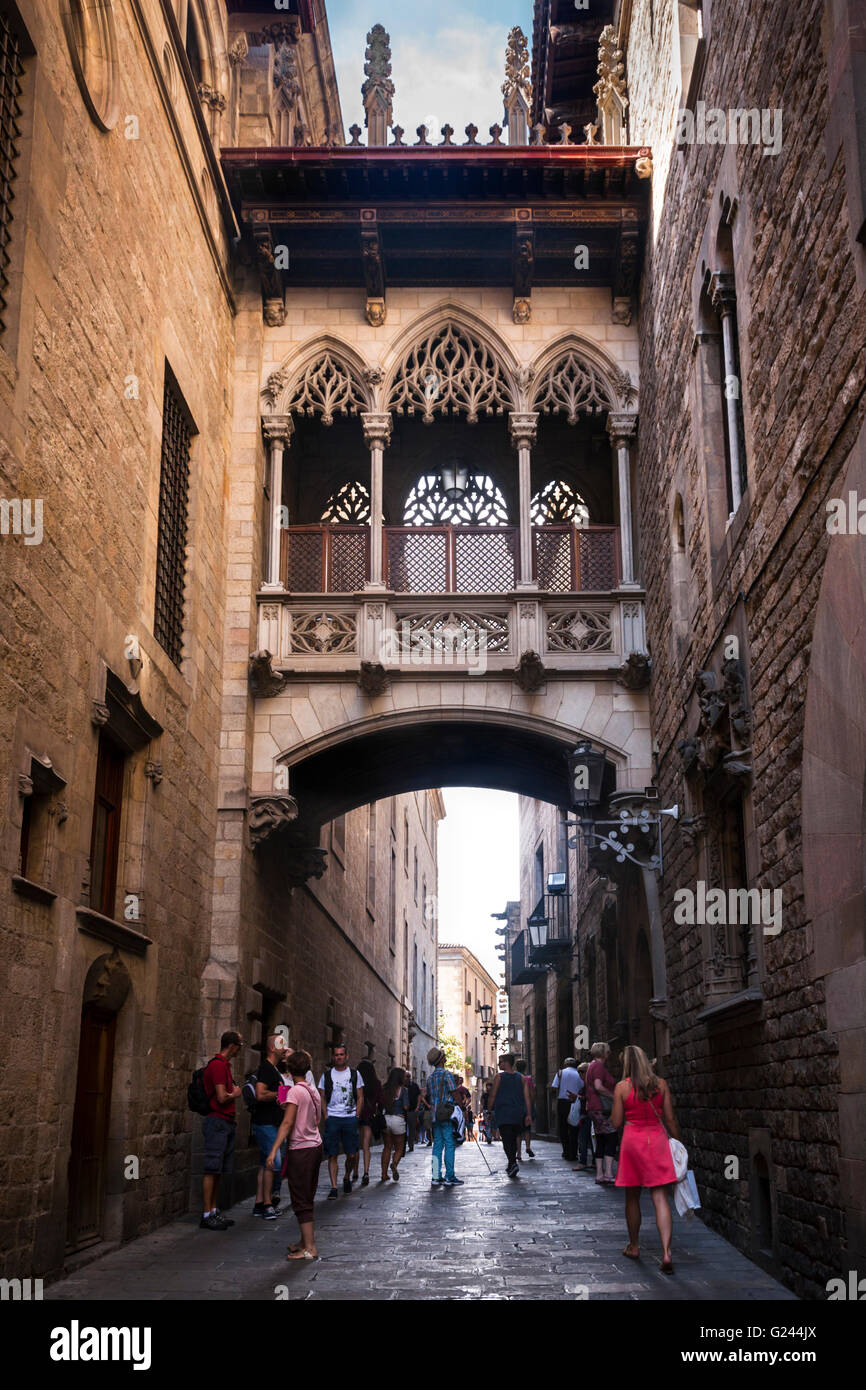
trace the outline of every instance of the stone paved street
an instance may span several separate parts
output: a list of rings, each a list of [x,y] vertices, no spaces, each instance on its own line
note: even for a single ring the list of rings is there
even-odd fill
[[[635,1264],[620,1254],[626,1239],[622,1192],[596,1186],[591,1175],[573,1173],[555,1144],[537,1140],[535,1161],[527,1160],[517,1181],[506,1179],[501,1147],[483,1148],[495,1174],[489,1176],[482,1155],[473,1143],[458,1151],[458,1173],[466,1182],[461,1188],[431,1188],[429,1150],[418,1149],[402,1161],[400,1184],[377,1184],[380,1150],[374,1148],[370,1186],[329,1204],[325,1199],[328,1185],[324,1165],[316,1212],[319,1262],[285,1262],[285,1246],[298,1232],[291,1212],[268,1224],[251,1216],[252,1199],[231,1210],[237,1225],[223,1235],[200,1231],[193,1215],[132,1243],[46,1289],[46,1299],[105,1300],[273,1299],[279,1286],[287,1287],[289,1299],[341,1300],[472,1299],[573,1299],[587,1293],[590,1299],[724,1300],[791,1300],[794,1296],[697,1219],[686,1223],[674,1217],[674,1277],[658,1272],[659,1245],[649,1200],[645,1197],[642,1260]]]

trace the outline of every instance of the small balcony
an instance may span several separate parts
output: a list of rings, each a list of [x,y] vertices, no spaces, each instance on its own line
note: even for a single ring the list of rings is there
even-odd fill
[[[531,962],[528,956],[528,932],[522,931],[515,939],[512,945],[511,978],[511,983],[515,985],[523,985],[532,984],[546,976],[546,969]]]
[[[440,595],[451,594],[508,594],[515,590],[519,573],[519,528],[511,526],[439,526],[383,527],[383,564],[385,588],[396,594]],[[285,528],[281,536],[281,580],[287,592],[297,595],[335,595],[361,592],[370,577],[371,534],[369,526],[322,524]],[[533,576],[540,590],[549,593],[610,592],[620,583],[619,527],[608,525],[576,526],[567,524],[532,527]]]
[[[572,943],[569,914],[569,894],[544,894],[539,900],[527,921],[527,934],[529,938],[529,962],[534,965],[548,965],[568,955],[572,948]]]

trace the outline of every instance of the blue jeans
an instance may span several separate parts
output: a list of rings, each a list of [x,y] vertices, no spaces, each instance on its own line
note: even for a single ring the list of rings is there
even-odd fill
[[[437,1178],[442,1177],[442,1157],[444,1145],[445,1170],[445,1178],[451,1178],[455,1176],[454,1164],[456,1148],[453,1126],[450,1120],[444,1123],[433,1123],[432,1177]]]
[[[253,1123],[253,1130],[254,1136],[259,1147],[260,1159],[260,1167],[266,1168],[268,1156],[278,1133],[278,1125],[261,1125]],[[285,1144],[276,1155],[271,1197],[278,1196],[280,1192],[282,1171],[285,1155]]]

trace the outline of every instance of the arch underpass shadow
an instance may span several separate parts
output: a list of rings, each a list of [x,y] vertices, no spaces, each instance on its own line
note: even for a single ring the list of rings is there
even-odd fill
[[[468,786],[512,792],[561,806],[570,805],[566,756],[578,741],[570,730],[561,735],[502,724],[461,719],[438,719],[431,713],[430,720],[376,730],[344,739],[292,764],[290,771],[290,789],[300,811],[291,836],[293,842],[317,843],[320,826],[360,806],[388,797],[436,786]],[[610,761],[607,766],[605,793],[615,789],[617,772]]]

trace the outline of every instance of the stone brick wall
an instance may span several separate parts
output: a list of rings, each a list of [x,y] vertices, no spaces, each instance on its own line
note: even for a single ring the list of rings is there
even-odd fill
[[[232,303],[227,290],[227,236],[220,217],[204,149],[184,92],[171,119],[162,78],[150,66],[148,45],[167,41],[158,7],[113,6],[118,41],[120,122],[107,134],[91,122],[74,78],[58,9],[21,0],[21,12],[37,54],[25,64],[20,175],[15,191],[12,250],[16,279],[0,350],[0,496],[44,499],[44,540],[26,548],[20,537],[0,537],[0,796],[0,916],[5,985],[0,993],[0,1096],[7,1120],[0,1143],[0,1268],[10,1276],[58,1270],[65,1254],[67,1174],[84,978],[91,963],[113,946],[79,930],[76,908],[85,902],[98,731],[91,725],[91,701],[104,699],[106,666],[129,686],[134,676],[124,651],[126,634],[138,635],[143,665],[137,683],[143,705],[164,730],[160,741],[129,760],[117,897],[136,891],[141,909],[135,928],[152,940],[143,957],[119,950],[133,984],[118,1019],[105,1192],[105,1239],[129,1238],[185,1210],[188,1143],[184,1130],[185,1087],[194,1050],[209,898],[208,859],[214,835],[220,674],[214,635],[221,627],[225,588],[223,496],[231,392]],[[191,463],[184,657],[178,670],[152,636],[164,374],[168,361],[196,424]],[[17,782],[31,754],[49,757],[64,782],[68,817],[55,830],[51,905],[14,894],[22,811]],[[145,757],[163,763],[161,785],[144,778]],[[141,1160],[138,1182],[123,1177],[125,1155]],[[138,119],[138,138],[126,138],[128,112]]]
[[[671,1079],[702,1191],[705,1217],[742,1249],[775,1267],[799,1294],[822,1295],[826,1280],[848,1266],[839,1185],[838,1042],[827,1024],[824,981],[817,970],[803,892],[800,794],[804,714],[814,616],[828,548],[825,501],[836,492],[864,410],[863,302],[855,284],[842,149],[826,158],[827,74],[821,40],[822,4],[812,0],[765,6],[712,6],[702,97],[708,106],[782,109],[784,125],[783,153],[765,158],[757,148],[702,145],[671,151],[671,115],[682,95],[670,86],[674,4],[655,5],[655,39],[650,38],[649,4],[634,5],[627,57],[633,130],[654,148],[656,233],[647,262],[640,310],[641,383],[639,467],[648,627],[653,666],[652,706],[663,804],[687,800],[676,744],[690,729],[684,714],[697,673],[717,657],[723,634],[740,633],[753,713],[752,775],[747,794],[747,856],[750,883],[783,892],[783,929],[757,946],[764,1003],[749,1013],[702,1020],[707,945],[698,929],[673,924],[673,893],[699,876],[694,849],[679,827],[667,827],[663,900],[672,1037]],[[709,227],[725,199],[734,200],[732,223],[749,483],[743,506],[721,539],[709,534],[707,477],[700,448],[695,358],[696,304]],[[686,641],[678,645],[672,633],[671,513],[676,491],[684,498],[692,620]],[[773,1221],[772,1250],[762,1255],[755,1214],[759,1182],[751,1161],[760,1150],[768,1165]],[[739,1160],[739,1178],[725,1177],[726,1154]]]

